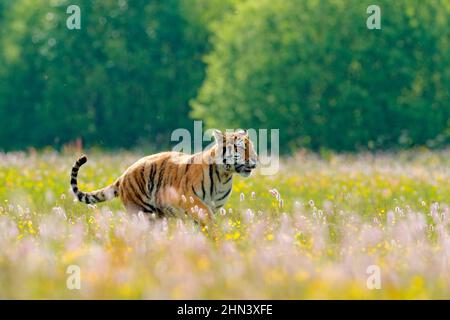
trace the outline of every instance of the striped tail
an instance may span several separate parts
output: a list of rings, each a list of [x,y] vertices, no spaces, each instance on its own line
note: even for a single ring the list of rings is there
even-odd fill
[[[80,202],[83,202],[87,204],[91,204],[105,201],[110,200],[117,196],[118,192],[119,180],[112,184],[102,189],[86,193],[79,190],[77,184],[77,179],[78,171],[81,166],[87,162],[87,156],[82,156],[77,160],[72,168],[70,181],[72,190],[74,194]]]

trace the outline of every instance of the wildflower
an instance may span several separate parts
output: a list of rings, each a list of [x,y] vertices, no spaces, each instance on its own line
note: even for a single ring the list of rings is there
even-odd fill
[[[162,228],[164,232],[167,232],[168,230],[168,222],[166,218],[165,217],[162,221]]]
[[[387,223],[393,225],[391,224],[395,224],[395,216],[393,212],[391,211],[389,211],[387,215]]]
[[[222,208],[221,207],[219,211],[222,216],[225,216],[226,214],[226,209]]]
[[[189,200],[190,198],[190,203],[194,203],[194,200],[192,196],[190,196]]]
[[[436,202],[432,204],[432,210],[436,210],[435,211],[439,210],[439,204],[440,203]]]
[[[310,207],[314,207],[315,205],[314,201],[313,200],[309,200],[309,202],[308,202],[310,206]]]
[[[245,200],[245,196],[244,193],[241,193],[240,196],[240,200],[241,202]]]
[[[187,200],[186,197],[184,196],[186,195],[182,195],[181,198],[184,204],[185,202],[186,204]]]
[[[271,195],[277,198],[279,197],[279,193],[277,189],[270,189],[269,192]]]
[[[254,215],[253,211],[251,209],[247,209],[246,213],[246,217],[247,221],[251,221],[253,219]]]
[[[256,193],[255,192],[251,192],[251,198],[254,199],[256,198]]]
[[[283,199],[279,199],[279,207],[282,208],[283,208],[283,203],[284,205]]]

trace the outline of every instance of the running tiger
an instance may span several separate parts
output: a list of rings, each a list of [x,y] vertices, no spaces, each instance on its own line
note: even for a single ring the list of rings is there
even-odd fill
[[[121,200],[128,212],[137,212],[154,213],[159,216],[170,215],[188,214],[203,225],[209,225],[213,220],[213,214],[225,204],[231,193],[233,174],[237,173],[247,178],[256,166],[258,157],[246,130],[222,133],[218,130],[214,130],[215,143],[211,149],[191,155],[178,152],[164,152],[142,158],[132,165],[113,183],[105,188],[90,192],[84,192],[78,189],[77,182],[77,175],[80,167],[87,162],[86,156],[79,157],[72,169],[71,176],[71,183],[72,191],[80,202],[91,204],[110,200],[118,196]]]

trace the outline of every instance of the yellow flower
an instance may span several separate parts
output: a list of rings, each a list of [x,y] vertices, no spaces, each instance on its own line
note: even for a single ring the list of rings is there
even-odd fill
[[[199,270],[204,270],[209,269],[210,265],[210,262],[208,258],[204,257],[201,257],[197,262],[197,266]]]

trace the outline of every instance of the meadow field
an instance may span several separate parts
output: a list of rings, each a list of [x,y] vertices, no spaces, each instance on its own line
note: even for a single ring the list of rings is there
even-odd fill
[[[158,220],[148,216],[126,214],[118,199],[96,206],[76,202],[69,190],[69,174],[71,166],[79,154],[69,151],[58,153],[54,151],[0,154],[0,299],[92,299],[218,299],[223,298],[246,299],[426,299],[431,298],[450,299],[450,150],[438,151],[417,150],[397,153],[340,155],[331,153],[317,154],[302,152],[282,160],[279,172],[272,176],[264,176],[257,172],[250,178],[235,177],[232,195],[226,209],[217,215],[217,236],[213,238],[189,219]],[[90,161],[80,170],[79,183],[81,190],[96,189],[110,183],[143,154],[128,152],[104,153],[97,151],[86,151]],[[72,290],[67,285],[69,265],[80,269],[81,288]],[[380,269],[380,289],[367,286],[371,266]]]

